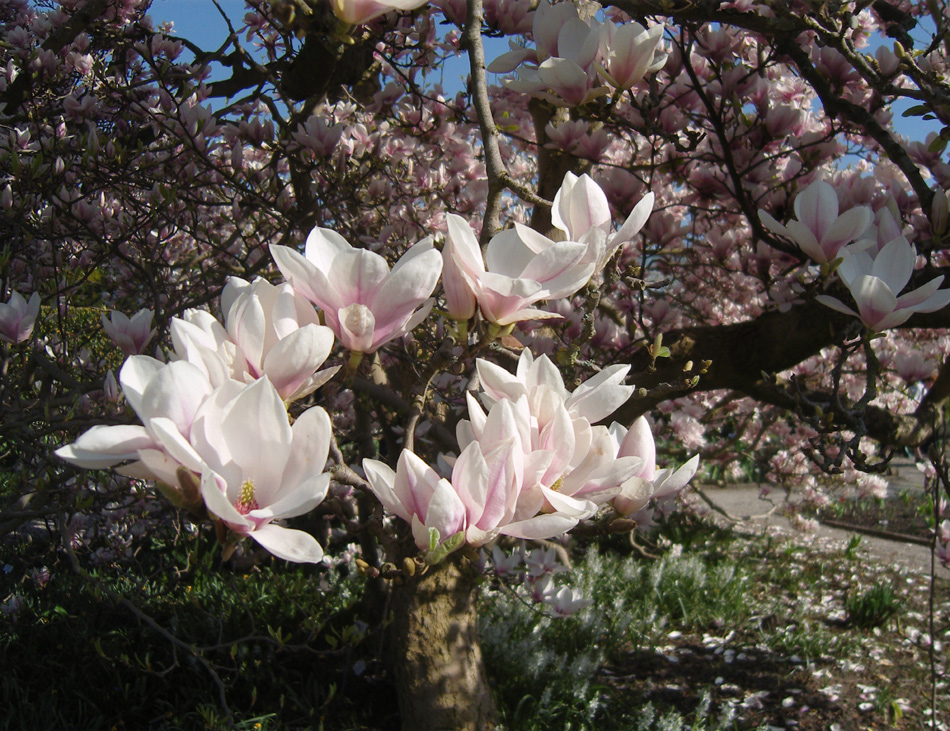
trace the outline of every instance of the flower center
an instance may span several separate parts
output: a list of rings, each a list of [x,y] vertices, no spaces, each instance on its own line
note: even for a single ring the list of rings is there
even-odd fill
[[[254,496],[254,483],[250,480],[248,480],[242,485],[240,497],[235,502],[235,506],[240,514],[245,515],[254,510],[260,507]]]

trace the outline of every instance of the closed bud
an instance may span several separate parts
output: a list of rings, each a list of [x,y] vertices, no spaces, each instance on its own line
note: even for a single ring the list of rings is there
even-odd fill
[[[414,576],[416,571],[416,564],[413,558],[407,557],[403,559],[403,569],[404,573],[408,576]]]

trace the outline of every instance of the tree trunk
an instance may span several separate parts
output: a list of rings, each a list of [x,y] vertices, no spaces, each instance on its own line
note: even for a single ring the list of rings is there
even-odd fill
[[[395,677],[403,731],[488,731],[495,728],[497,721],[495,705],[487,680],[476,633],[476,585],[474,578],[463,573],[453,560],[449,560],[429,570],[424,576],[412,578],[392,589],[393,621],[388,629],[389,665]]]

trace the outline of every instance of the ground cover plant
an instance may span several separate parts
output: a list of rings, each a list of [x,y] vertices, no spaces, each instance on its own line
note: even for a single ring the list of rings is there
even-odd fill
[[[930,717],[929,578],[873,563],[843,542],[819,545],[803,534],[743,535],[691,519],[645,539],[657,553],[654,559],[623,545],[577,547],[572,579],[594,603],[568,618],[553,617],[493,573],[482,584],[478,627],[504,728],[735,729],[786,727],[791,720],[800,728],[919,728]],[[265,563],[245,571],[215,566],[212,537],[170,532],[165,536],[183,571],[165,571],[168,549],[157,536],[131,559],[91,567],[89,552],[75,554],[86,575],[56,569],[62,555],[33,555],[29,546],[17,546],[18,562],[4,568],[3,591],[20,597],[15,611],[7,611],[0,646],[6,668],[2,689],[9,728],[322,728],[398,729],[394,687],[382,670],[380,633],[357,619],[364,581],[341,566],[330,569]],[[851,615],[855,597],[873,597],[882,585],[890,588],[903,610],[868,623]],[[938,642],[946,642],[950,628],[950,596],[946,582],[937,582],[934,618]],[[944,656],[938,650],[936,710],[942,720],[950,710]],[[48,575],[23,571],[40,560],[51,564]],[[319,584],[322,593],[301,597],[302,585]]]
[[[662,627],[701,638],[753,617],[757,581],[793,598],[826,579],[820,559],[786,572],[692,554],[689,524],[675,517],[679,496],[697,474],[726,481],[750,474],[790,498],[787,510],[798,526],[852,494],[881,498],[894,455],[908,455],[925,470],[931,511],[923,536],[940,562],[950,563],[945,411],[950,400],[950,288],[944,287],[950,250],[948,16],[945,0],[814,1],[524,0],[254,0],[197,4],[221,23],[221,38],[189,37],[152,18],[149,0],[0,0],[0,537],[10,549],[3,604],[12,649],[29,626],[28,646],[55,656],[74,622],[112,701],[107,709],[90,692],[26,711],[30,667],[5,686],[27,722],[74,713],[94,723],[137,723],[132,698],[185,669],[206,702],[168,702],[164,724],[281,724],[382,723],[414,730],[536,724],[550,710],[585,725],[608,713],[643,726],[735,724],[753,712],[713,682],[687,709],[641,694],[633,711],[611,709],[596,672],[612,664],[629,681],[633,657],[662,679],[665,667],[635,653],[660,646]],[[771,718],[784,656],[819,657],[848,638],[791,599],[791,614],[770,603],[760,646],[739,638],[777,684],[756,692]],[[881,632],[902,618],[905,596],[889,577],[844,582],[835,571],[828,596],[850,631]],[[538,661],[492,685],[492,636]],[[388,706],[352,704],[354,685],[389,687]],[[861,690],[897,718],[920,702]],[[635,570],[608,563],[637,546],[655,563]],[[639,543],[659,523],[675,533],[654,550]],[[553,666],[563,668],[575,692],[541,679]],[[920,661],[933,684],[943,673],[933,651]],[[163,652],[141,651],[146,631],[163,639]],[[632,595],[617,620],[602,615],[629,591]],[[611,594],[600,590],[605,572],[625,577]],[[925,634],[934,648],[938,608],[932,606]],[[501,611],[515,596],[533,609]],[[801,704],[820,708],[806,683]],[[132,686],[117,670],[143,670]]]

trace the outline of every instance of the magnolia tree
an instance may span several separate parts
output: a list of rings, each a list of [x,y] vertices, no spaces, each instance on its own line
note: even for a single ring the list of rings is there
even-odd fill
[[[797,2],[622,0],[607,3],[481,0],[250,0],[219,46],[207,49],[152,21],[142,0],[3,1],[0,207],[6,243],[0,263],[4,467],[14,476],[14,496],[0,520],[8,532],[34,516],[69,510],[77,490],[147,483],[217,536],[225,559],[254,545],[287,562],[320,562],[351,540],[372,590],[390,592],[387,650],[405,728],[488,728],[496,717],[475,634],[474,593],[482,572],[512,573],[511,540],[558,539],[573,530],[601,536],[647,527],[704,464],[710,478],[757,477],[820,503],[837,481],[874,493],[894,449],[929,449],[943,475],[935,446],[950,388],[947,359],[950,289],[941,289],[950,246],[948,19],[943,1]],[[569,614],[585,600],[546,577],[529,590],[552,614]],[[897,106],[940,129],[923,140],[905,137]],[[461,58],[467,67],[465,88],[449,90],[447,67]],[[317,536],[290,520],[307,513],[324,516]]]

